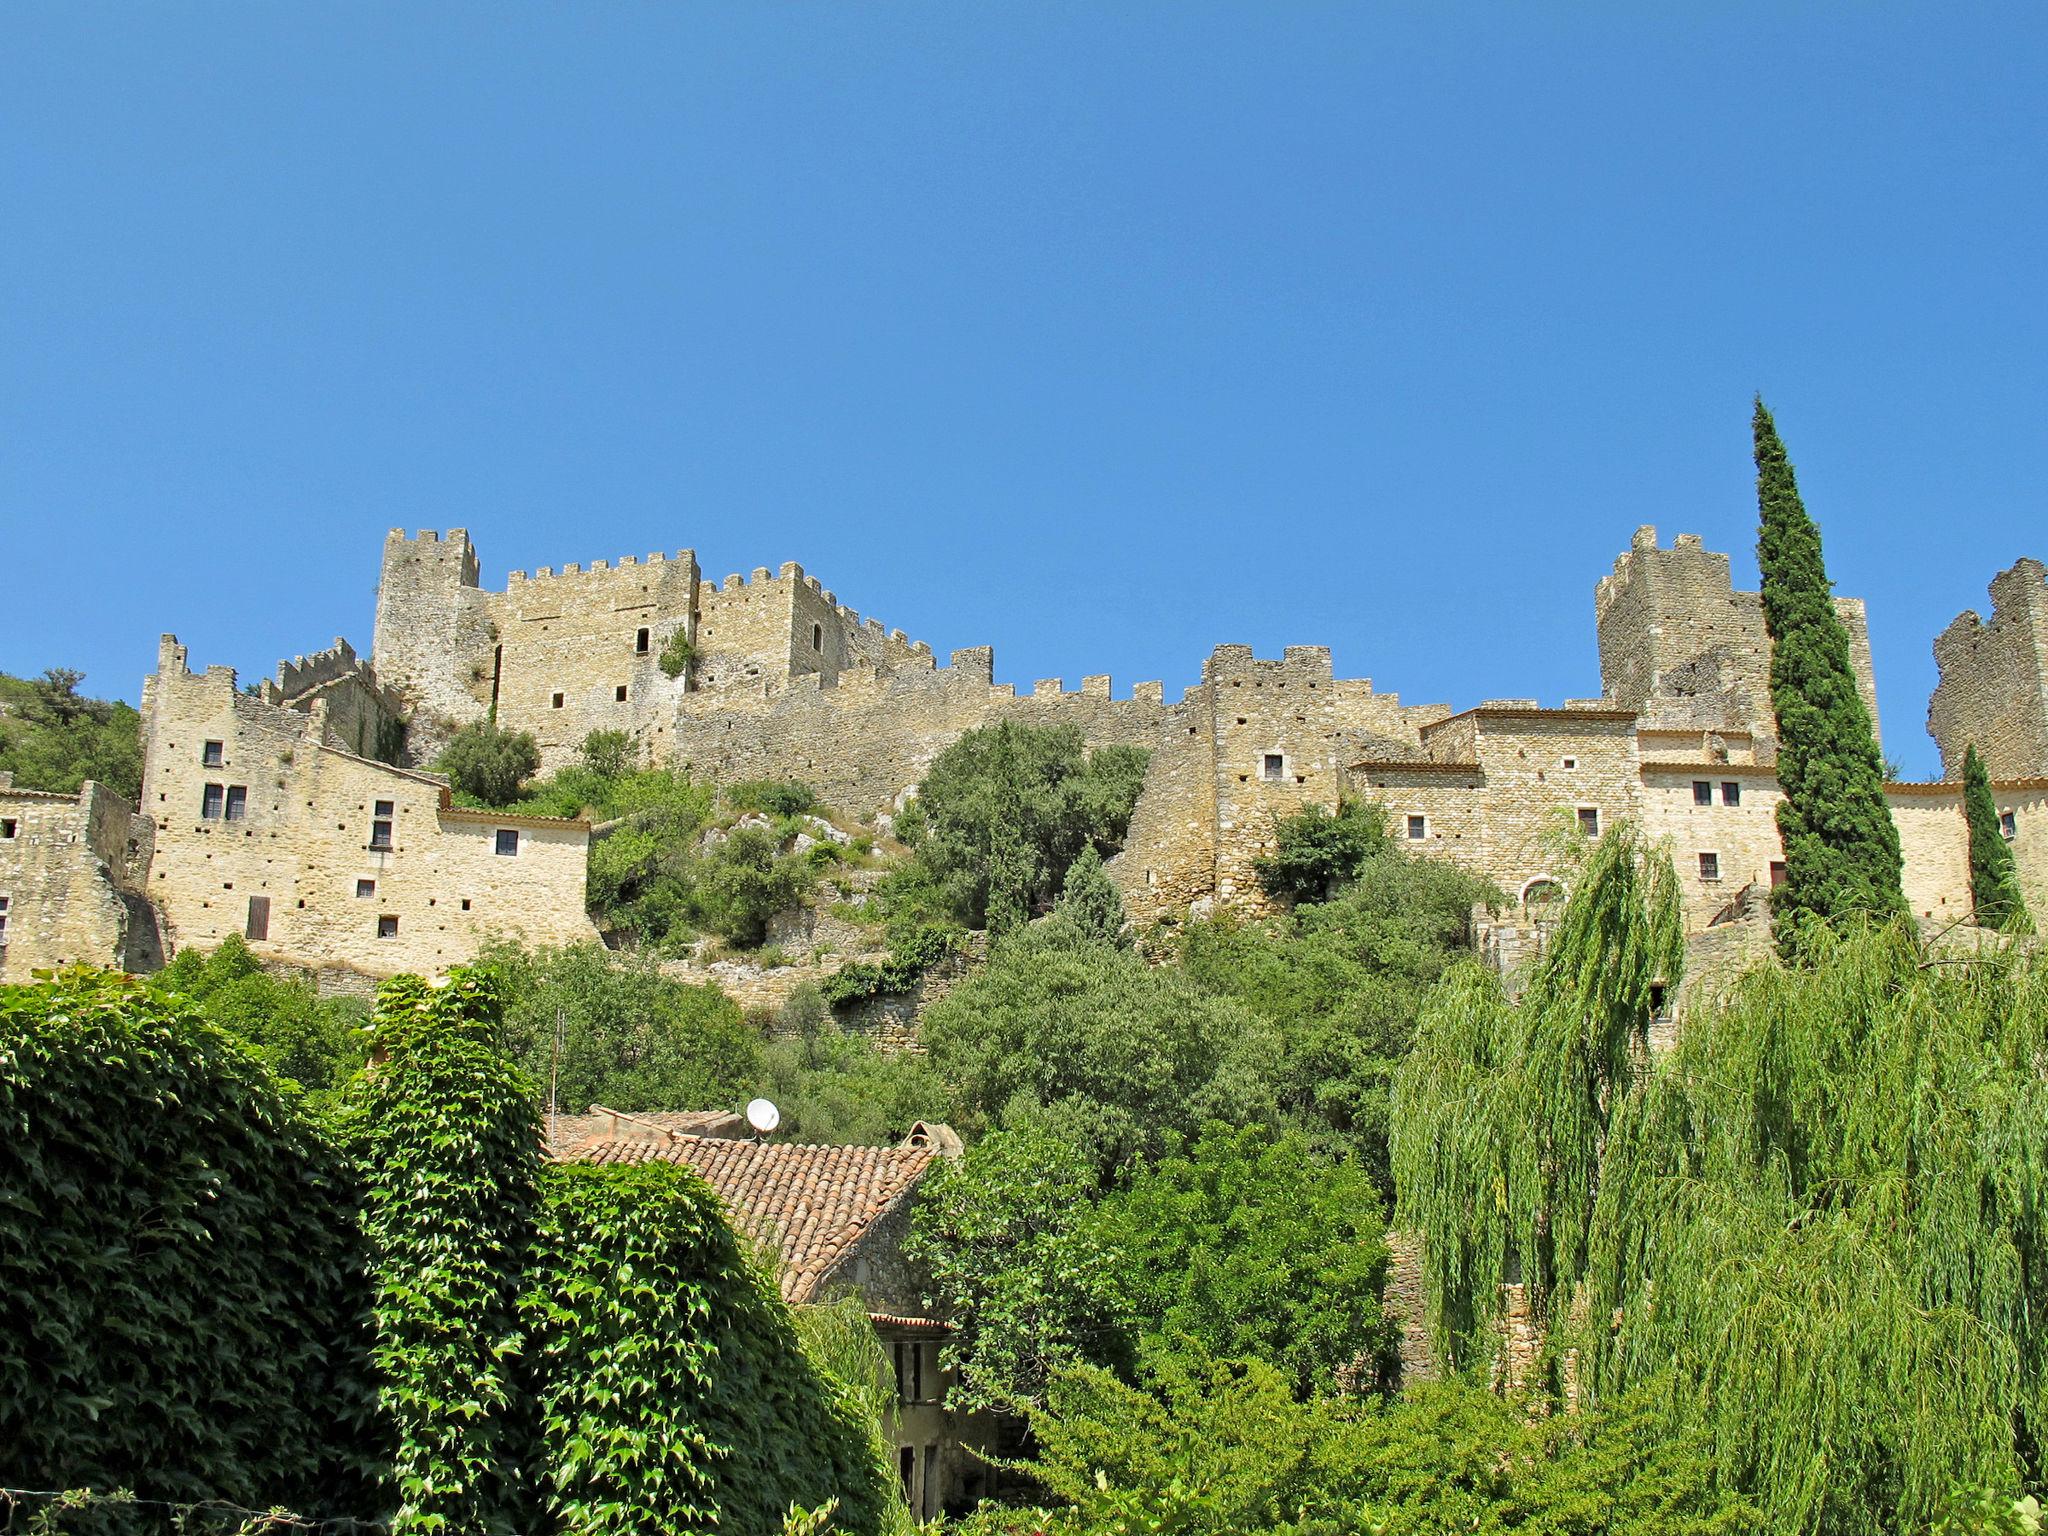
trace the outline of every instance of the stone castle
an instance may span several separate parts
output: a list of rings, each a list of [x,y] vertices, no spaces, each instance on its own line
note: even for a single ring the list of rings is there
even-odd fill
[[[1124,850],[1109,865],[1134,920],[1264,904],[1252,867],[1283,815],[1351,795],[1382,803],[1396,838],[1491,878],[1510,900],[1496,927],[1505,945],[1557,896],[1553,830],[1561,822],[1594,836],[1621,817],[1670,842],[1693,931],[1708,937],[1757,905],[1780,871],[1767,641],[1757,594],[1733,589],[1728,558],[1681,534],[1668,549],[1643,527],[1595,590],[1602,694],[1553,706],[1500,698],[1457,712],[1335,677],[1327,647],[1291,646],[1276,660],[1222,644],[1177,702],[1148,682],[1118,698],[1107,676],[1037,682],[1028,693],[994,682],[990,648],[955,650],[941,667],[929,647],[850,609],[795,563],[705,582],[691,551],[511,574],[503,591],[485,591],[466,531],[387,536],[369,661],[340,640],[248,690],[223,666],[195,673],[168,634],[142,696],[145,778],[139,807],[90,784],[76,797],[37,795],[0,780],[0,979],[79,959],[147,970],[175,949],[241,934],[265,958],[368,977],[458,964],[494,934],[557,943],[594,935],[584,907],[588,824],[455,807],[430,763],[455,728],[487,717],[536,737],[546,769],[572,761],[591,731],[627,732],[645,760],[719,779],[797,778],[842,812],[875,820],[898,810],[934,756],[967,729],[1001,720],[1077,726],[1091,745],[1142,745],[1152,757]],[[1934,643],[1942,677],[1928,714],[1949,781],[1888,786],[1914,911],[1935,926],[1968,920],[1970,901],[1959,776],[1966,741],[1984,754],[2030,906],[2048,918],[2048,584],[2040,561],[2022,560],[1993,581],[1991,620],[1964,613]],[[1877,717],[1863,603],[1838,598],[1864,697]]]

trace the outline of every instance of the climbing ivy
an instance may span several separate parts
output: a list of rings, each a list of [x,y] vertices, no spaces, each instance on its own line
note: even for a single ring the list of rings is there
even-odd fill
[[[660,1536],[712,1527],[733,1536],[778,1532],[788,1506],[839,1499],[834,1527],[850,1536],[879,1528],[885,1488],[860,1409],[806,1355],[787,1310],[722,1218],[716,1198],[696,1175],[672,1164],[560,1165],[546,1170],[541,1262],[523,1308],[535,1351],[543,1442],[538,1474],[553,1519],[564,1529],[594,1536]]]
[[[366,1492],[356,1480],[370,1407],[355,1322],[366,1299],[356,1243],[351,1176],[337,1149],[282,1096],[254,1053],[203,1021],[192,1004],[110,973],[76,969],[26,986],[0,987],[0,1485],[46,1489],[125,1487],[144,1500],[214,1499],[362,1511]]]
[[[352,1085],[343,1120],[364,1184],[361,1224],[373,1286],[374,1359],[392,1530],[464,1536],[524,1526],[520,1469],[531,1449],[532,1426],[520,1374],[520,1296],[532,1261],[541,1128],[534,1088],[497,1048],[498,999],[486,973],[457,971],[438,984],[403,976],[381,986],[373,1022],[373,1064]]]

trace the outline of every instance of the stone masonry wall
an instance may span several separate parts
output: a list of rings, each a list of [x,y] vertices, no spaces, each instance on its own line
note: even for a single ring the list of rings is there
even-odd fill
[[[1941,751],[1945,777],[1960,780],[1967,746],[1974,741],[1993,779],[2018,779],[2048,775],[2048,571],[2039,560],[2022,559],[1991,582],[1992,616],[1988,623],[1971,610],[1959,615],[1933,643],[1940,681],[1930,702],[1927,724]]]
[[[543,772],[578,761],[585,738],[596,731],[624,731],[649,758],[661,756],[668,722],[690,683],[687,675],[671,679],[660,668],[660,652],[678,629],[694,637],[698,570],[693,553],[685,549],[670,557],[657,554],[562,568],[510,573],[504,594],[486,594],[485,606],[497,635],[491,670],[497,722],[505,728],[531,732],[540,748]]]
[[[1638,527],[1629,548],[1596,586],[1596,619],[1603,688],[1611,703],[1641,712],[1647,725],[1670,724],[1709,729],[1757,727],[1766,738],[1776,735],[1769,697],[1769,644],[1758,593],[1733,590],[1728,555],[1706,550],[1697,534],[1679,534],[1670,549],[1659,549],[1654,526]],[[1836,598],[1836,609],[1850,635],[1852,665],[1875,731],[1879,721],[1865,607],[1860,599]]]
[[[0,982],[27,981],[32,970],[80,963],[109,964],[136,971],[153,969],[161,960],[153,915],[137,893],[152,853],[151,829],[115,792],[88,780],[75,797],[14,788],[10,774],[0,772],[0,919]]]
[[[557,943],[595,937],[584,909],[588,824],[460,810],[449,805],[443,780],[356,756],[327,743],[323,709],[303,713],[239,692],[232,668],[190,672],[184,648],[166,636],[142,703],[145,761],[143,805],[156,827],[147,889],[164,917],[170,945],[211,947],[231,933],[243,935],[260,956],[315,968],[349,967],[373,976],[415,970],[431,974],[468,959],[494,934]],[[388,848],[376,834],[379,822],[389,826]],[[499,832],[515,834],[501,853]]]

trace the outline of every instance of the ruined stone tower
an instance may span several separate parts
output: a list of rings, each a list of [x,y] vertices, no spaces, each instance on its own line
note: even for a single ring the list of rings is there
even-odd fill
[[[1946,778],[1959,779],[1967,746],[1974,741],[1992,779],[2023,779],[2048,776],[2048,574],[2041,561],[2024,557],[1989,583],[1994,608],[1987,623],[1973,610],[1960,614],[1933,643],[1941,680],[1928,706],[1928,728],[1938,744]]]

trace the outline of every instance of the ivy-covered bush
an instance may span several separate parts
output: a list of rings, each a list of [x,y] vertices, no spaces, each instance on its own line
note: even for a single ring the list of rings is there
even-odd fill
[[[0,1485],[44,1489],[129,1487],[140,1497],[366,1512],[364,1491],[354,1480],[370,1404],[361,1370],[358,1320],[366,1298],[356,1241],[351,1176],[334,1146],[281,1095],[253,1053],[203,1021],[191,1003],[110,973],[78,969],[29,986],[0,988]]]
[[[526,1527],[521,1467],[531,1452],[530,1400],[521,1378],[520,1300],[532,1262],[541,1126],[534,1087],[498,1049],[498,1003],[493,983],[485,973],[457,971],[440,984],[401,976],[378,989],[371,1067],[353,1083],[344,1120],[365,1187],[360,1221],[373,1285],[374,1360],[392,1532],[459,1535]]]
[[[879,1529],[886,1488],[862,1408],[805,1354],[788,1310],[742,1249],[707,1185],[683,1167],[657,1163],[625,1166],[559,1165],[546,1170],[541,1265],[524,1306],[537,1369],[544,1446],[539,1466],[551,1523],[588,1536],[657,1536],[714,1528],[731,1536],[773,1536],[790,1506],[837,1499],[833,1528],[850,1536]]]

